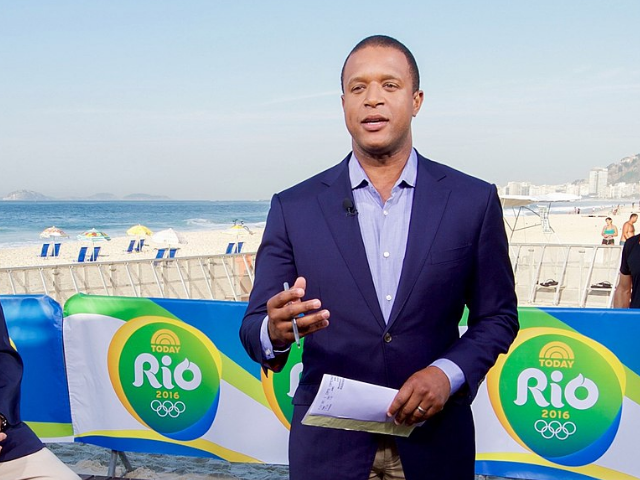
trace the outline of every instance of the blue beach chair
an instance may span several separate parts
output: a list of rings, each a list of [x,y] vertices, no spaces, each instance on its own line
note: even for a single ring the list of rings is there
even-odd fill
[[[53,249],[52,256],[54,257],[58,257],[59,255],[61,244],[62,243],[55,243]]]
[[[135,249],[136,252],[141,252],[144,245],[145,240],[143,237],[141,240],[140,238],[138,245]]]
[[[93,262],[97,261],[100,251],[101,247],[99,246],[94,246],[93,249],[93,251],[88,261]]]
[[[226,250],[225,254],[232,254],[234,249],[235,243],[229,243]]]
[[[77,263],[81,263],[85,262],[86,255],[88,248],[87,246],[82,246],[84,247],[81,247],[78,253]]]
[[[132,253],[134,249],[135,243],[136,245],[136,240],[134,239],[132,240],[131,240],[125,252],[128,253]]]
[[[176,257],[176,254],[179,249],[180,248],[171,248],[169,249],[168,258],[172,259]]]
[[[241,253],[244,242],[238,242],[237,245],[236,249],[235,249],[234,253]]]
[[[167,249],[165,248],[159,248],[157,251],[155,259],[163,259],[166,252]]]
[[[48,252],[50,244],[48,243],[44,243],[41,248],[41,251],[39,257],[41,257],[45,258],[48,256]]]

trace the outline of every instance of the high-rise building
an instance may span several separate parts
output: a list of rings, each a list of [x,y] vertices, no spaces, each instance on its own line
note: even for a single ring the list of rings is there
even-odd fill
[[[603,197],[607,196],[608,169],[604,168],[595,168],[590,170],[589,177],[589,194],[599,197]]]
[[[530,182],[509,182],[505,190],[506,194],[511,195],[530,195]]]

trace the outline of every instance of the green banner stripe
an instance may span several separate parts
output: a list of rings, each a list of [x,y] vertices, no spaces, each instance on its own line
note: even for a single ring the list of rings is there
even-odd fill
[[[267,408],[270,408],[263,389],[261,381],[257,379],[220,351],[222,362],[222,379],[240,390],[254,400]]]
[[[26,421],[25,423],[35,432],[38,437],[43,438],[53,438],[73,436],[73,429],[71,423],[56,423],[36,422]]]
[[[152,300],[144,298],[114,297],[77,294],[67,300],[64,306],[64,317],[76,314],[96,314],[109,316],[126,321],[143,316],[157,316],[178,319],[175,315],[160,306]]]
[[[632,400],[640,406],[640,376],[633,371],[628,368],[629,367],[624,366],[624,371],[625,369],[627,383],[626,386],[625,396]]]
[[[533,327],[547,327],[575,331],[560,320],[546,312],[535,307],[519,307],[518,310],[520,325],[522,329]],[[466,306],[459,324],[461,326],[467,326],[469,312]]]

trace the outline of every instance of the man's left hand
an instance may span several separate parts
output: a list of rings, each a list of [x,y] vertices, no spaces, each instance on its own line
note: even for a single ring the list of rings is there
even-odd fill
[[[430,366],[415,373],[404,383],[388,409],[387,416],[396,418],[394,423],[410,425],[421,422],[441,411],[449,397],[451,389],[449,379],[442,370],[434,366]]]

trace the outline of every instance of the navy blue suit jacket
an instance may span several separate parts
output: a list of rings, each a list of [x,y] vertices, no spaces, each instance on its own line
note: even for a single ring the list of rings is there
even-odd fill
[[[347,216],[342,202],[352,196],[346,159],[336,166],[292,188],[274,196],[256,263],[256,279],[241,330],[242,342],[252,358],[265,365],[259,335],[268,299],[280,291],[284,281],[292,283],[298,275],[307,279],[306,298],[319,298],[331,314],[329,327],[305,338],[302,379],[293,399],[295,405],[290,437],[290,474],[292,479],[367,479],[378,442],[374,434],[304,426],[299,423],[317,392],[322,376],[327,373],[399,389],[411,375],[440,357],[452,360],[463,370],[467,384],[447,402],[445,409],[414,431],[408,439],[396,438],[407,480],[425,478],[460,480],[473,477],[475,451],[473,424],[470,405],[479,385],[499,354],[507,351],[518,330],[516,300],[501,207],[494,186],[418,155],[418,170],[407,245],[400,282],[389,321],[385,323],[380,310],[356,216]],[[468,331],[460,338],[458,327],[465,305],[469,308]]]
[[[2,444],[2,449],[0,453],[0,462],[16,459],[35,452],[43,448],[43,445],[33,431],[21,421],[19,405],[23,366],[20,356],[11,345],[2,307],[0,305],[0,412],[8,421],[7,439]]]

